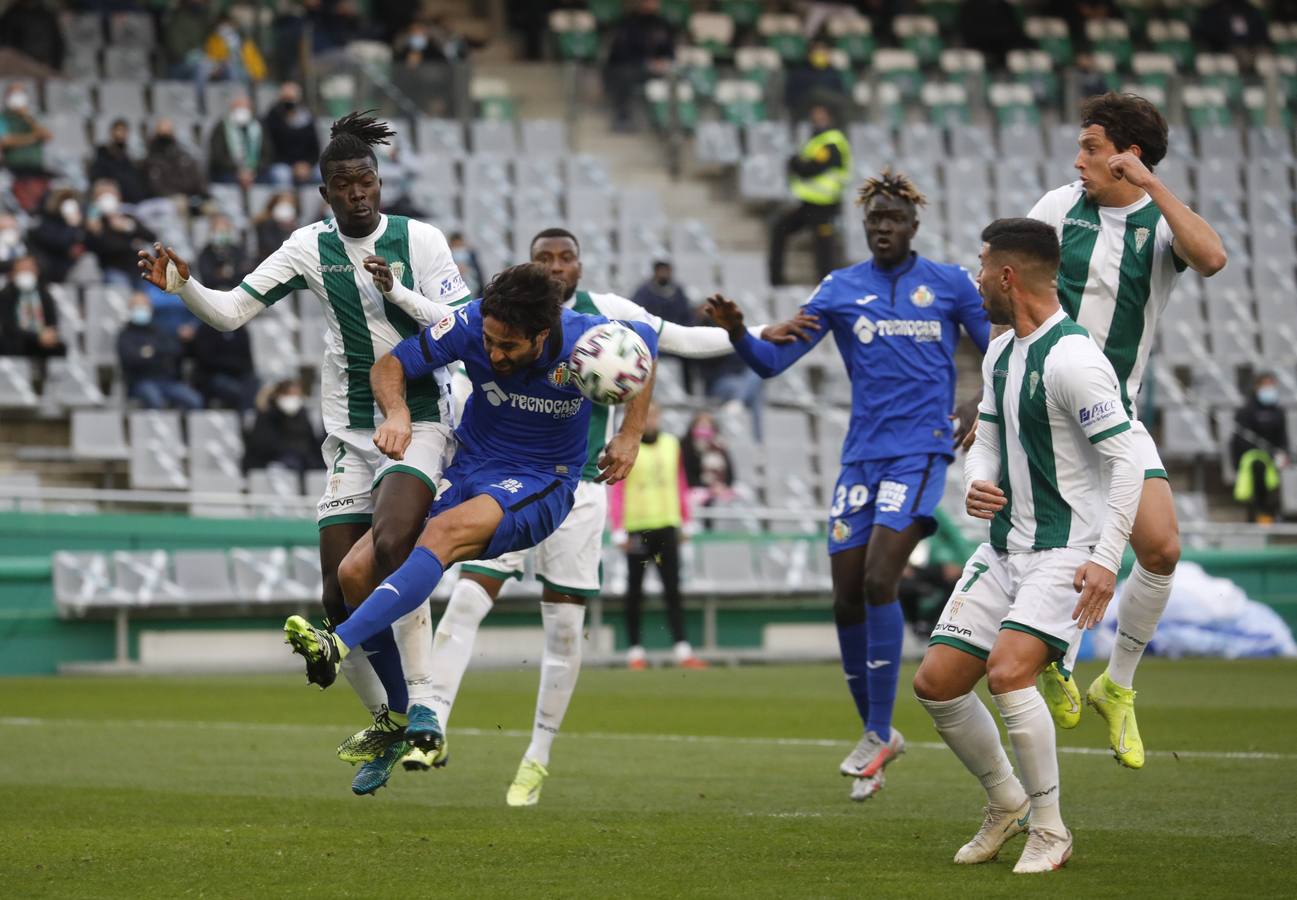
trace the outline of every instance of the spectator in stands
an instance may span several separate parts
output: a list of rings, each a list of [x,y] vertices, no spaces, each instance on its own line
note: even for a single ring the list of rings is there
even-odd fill
[[[462,232],[454,232],[449,235],[448,242],[452,256],[472,297],[480,296],[485,283],[482,269],[475,250],[469,246]]]
[[[32,256],[24,256],[14,261],[10,281],[0,292],[0,355],[38,357],[61,356],[67,352],[59,334],[57,308],[47,286],[40,281],[37,261]]]
[[[264,175],[267,159],[263,140],[264,136],[261,125],[254,117],[250,98],[241,94],[231,100],[228,113],[214,125],[209,140],[209,180],[218,183],[239,184],[246,189]]]
[[[254,407],[260,383],[255,371],[248,328],[240,328],[229,331],[220,331],[203,322],[198,327],[190,348],[194,363],[194,382],[208,407],[222,407],[237,410],[244,415],[249,414]],[[204,278],[204,285],[211,284]]]
[[[685,668],[706,668],[706,663],[696,657],[686,637],[680,587],[680,541],[688,539],[691,523],[680,443],[674,436],[660,433],[660,410],[655,403],[649,409],[636,463],[626,479],[613,485],[609,498],[609,510],[615,544],[627,554],[628,580],[625,602],[627,631],[630,645],[628,664],[631,669],[647,669],[647,659],[641,638],[640,615],[643,598],[643,574],[651,561],[656,566],[663,586],[663,595],[676,663]]]
[[[964,0],[959,9],[959,31],[967,46],[984,53],[988,70],[1000,71],[1005,68],[1007,55],[1010,51],[1031,46],[1018,17],[1018,9],[1008,0]]]
[[[257,412],[253,428],[245,435],[244,471],[276,465],[283,466],[299,473],[325,468],[319,450],[321,440],[304,407],[304,393],[301,383],[292,379],[279,382],[263,391],[257,402]]]
[[[1247,0],[1215,0],[1199,10],[1195,27],[1195,39],[1203,45],[1202,49],[1217,53],[1230,53],[1246,55],[1268,44],[1268,30],[1266,18],[1263,12]]]
[[[65,52],[65,42],[58,13],[48,4],[39,0],[16,0],[0,17],[0,46],[10,48],[48,67],[56,74],[62,69]]]
[[[96,255],[106,281],[126,287],[133,287],[139,282],[138,251],[152,244],[156,237],[153,232],[124,210],[120,190],[115,181],[104,179],[95,182],[93,188],[93,200],[86,220],[87,246]]]
[[[164,197],[179,195],[188,197],[192,203],[206,194],[206,184],[199,161],[177,140],[172,120],[165,118],[158,120],[153,136],[149,141],[143,168],[150,195]]]
[[[836,124],[838,114],[834,104],[826,101],[813,103],[808,113],[813,133],[797,154],[787,160],[788,188],[797,205],[780,214],[772,224],[768,256],[768,273],[771,285],[784,285],[785,246],[789,237],[806,228],[812,229],[816,280],[820,280],[835,267],[837,252],[837,227],[843,191],[851,173],[851,153],[847,138]]]
[[[211,32],[213,12],[207,0],[181,0],[163,15],[159,39],[164,69],[169,79],[186,79],[195,77],[199,61],[203,55],[201,48],[207,35]]]
[[[228,14],[223,14],[218,19],[203,45],[203,57],[199,62],[197,74],[200,84],[207,81],[235,81],[247,85],[264,80],[267,75],[266,63],[256,44],[247,35],[243,34],[234,19]]]
[[[217,212],[210,217],[208,242],[200,252],[197,265],[202,284],[215,290],[232,290],[240,284],[243,276],[255,268],[256,262],[251,258],[230,217]]]
[[[37,225],[28,235],[28,242],[37,258],[41,269],[51,283],[62,283],[73,266],[86,250],[87,236],[82,205],[76,193],[69,189],[60,189],[49,194],[46,199]]]
[[[22,257],[27,256],[29,252],[22,231],[16,218],[10,213],[0,213],[0,275],[8,276],[16,260]]]
[[[131,158],[128,145],[130,136],[129,122],[119,117],[112,123],[108,142],[98,147],[88,175],[93,182],[103,179],[111,180],[119,186],[122,201],[129,204],[137,203],[153,195],[149,189],[143,170],[139,163]]]
[[[270,172],[273,181],[279,185],[312,184],[319,180],[315,170],[321,151],[315,118],[309,107],[302,103],[301,87],[293,82],[285,82],[280,89],[278,102],[268,111],[262,121],[262,129],[267,145],[267,154],[273,161]]]
[[[682,463],[689,491],[691,507],[704,507],[723,504],[735,499],[733,465],[724,440],[720,435],[714,416],[710,412],[700,411],[692,418],[681,444]]]
[[[659,0],[639,0],[634,11],[623,17],[615,27],[604,72],[604,86],[613,108],[613,128],[619,131],[630,131],[634,127],[632,111],[634,103],[649,77],[666,73],[672,64],[675,56],[674,35],[671,26],[661,14]]]
[[[180,368],[183,352],[181,342],[174,332],[154,321],[154,311],[149,296],[142,291],[137,291],[130,300],[128,322],[119,334],[117,344],[118,354],[127,389],[127,396],[146,409],[173,408],[183,410],[201,409],[202,396],[182,379]]]
[[[1236,500],[1247,506],[1250,521],[1272,525],[1280,510],[1280,471],[1287,466],[1289,450],[1286,412],[1279,404],[1279,388],[1275,375],[1263,372],[1255,379],[1253,397],[1235,414],[1235,430],[1231,442],[1231,452],[1238,471],[1234,494]]]
[[[414,98],[424,112],[435,115],[444,115],[447,111],[446,99],[451,85],[450,61],[466,56],[465,43],[444,25],[444,20],[418,17],[394,42],[394,59],[400,64],[394,67],[392,75],[394,84],[407,95]]]
[[[789,70],[786,75],[785,90],[785,103],[790,113],[798,119],[806,116],[810,105],[817,100],[846,100],[846,90],[840,73],[832,64],[832,45],[826,40],[818,38],[811,42],[805,62]]]
[[[26,85],[21,82],[12,82],[6,89],[4,95],[4,108],[0,115],[0,153],[3,157],[3,165],[16,177],[11,191],[24,210],[30,211],[35,208],[48,186],[48,174],[45,164],[45,146],[52,136],[48,129],[38,123],[32,112],[33,100]]]
[[[297,195],[291,191],[281,191],[271,196],[262,212],[254,220],[258,259],[263,260],[280,247],[298,226],[300,215]]]
[[[672,264],[666,260],[658,260],[653,263],[653,276],[641,284],[636,290],[632,298],[634,302],[650,312],[667,321],[687,327],[695,324],[695,317],[689,300],[682,287],[674,281]]]

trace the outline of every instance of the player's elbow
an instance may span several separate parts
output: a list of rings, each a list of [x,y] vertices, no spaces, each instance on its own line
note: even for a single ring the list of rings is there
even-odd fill
[[[1219,246],[1203,257],[1195,268],[1203,277],[1210,277],[1224,269],[1228,262],[1228,255],[1223,246]]]

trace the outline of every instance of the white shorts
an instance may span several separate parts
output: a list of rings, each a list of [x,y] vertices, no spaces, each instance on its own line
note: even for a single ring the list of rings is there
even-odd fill
[[[351,522],[369,522],[373,513],[373,491],[382,478],[391,472],[403,472],[420,478],[435,492],[443,470],[453,457],[456,445],[452,430],[445,423],[414,423],[412,439],[401,460],[392,460],[374,446],[372,430],[345,429],[329,433],[322,445],[322,454],[328,474],[324,493],[317,506],[317,523],[320,527]]]
[[[984,542],[970,558],[933,631],[929,643],[949,645],[986,660],[1001,630],[1010,629],[1032,634],[1053,649],[1068,672],[1075,659],[1083,632],[1071,617],[1080,596],[1073,587],[1076,570],[1091,557],[1087,549],[1069,548],[1017,553],[1000,552]]]
[[[542,584],[560,593],[581,597],[598,596],[601,586],[602,542],[607,513],[607,489],[605,485],[583,480],[576,487],[574,506],[557,530],[533,549],[509,552],[490,560],[462,563],[463,570],[475,572],[504,580],[523,577],[526,554],[534,553],[535,575]]]
[[[1136,459],[1142,468],[1144,478],[1168,478],[1167,471],[1152,437],[1143,423],[1137,419],[1131,421],[1130,435],[1134,443]]]

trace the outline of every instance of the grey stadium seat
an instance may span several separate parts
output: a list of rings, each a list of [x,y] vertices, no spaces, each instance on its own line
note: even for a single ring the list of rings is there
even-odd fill
[[[34,389],[33,382],[32,360],[24,357],[0,357],[0,408],[33,408],[40,404]]]
[[[532,158],[562,156],[568,152],[568,139],[566,125],[562,120],[550,119],[527,119],[521,123],[522,149],[525,155]]]
[[[71,412],[71,447],[74,458],[81,459],[124,460],[129,459],[129,449],[126,440],[122,414],[117,410],[91,410],[82,409]]]
[[[55,601],[62,614],[83,614],[88,609],[98,606],[121,606],[121,596],[114,588],[108,557],[105,553],[57,551],[52,556],[52,577]]]
[[[782,155],[772,154],[745,155],[740,164],[740,195],[746,200],[783,200],[787,195],[787,181],[785,171],[785,159]]]
[[[465,155],[467,149],[463,126],[457,120],[447,119],[420,118],[416,123],[415,130],[416,144],[421,155],[430,155],[436,158],[461,157]]]
[[[224,603],[233,602],[237,595],[231,575],[230,563],[224,550],[179,550],[172,553],[172,563],[176,583],[182,592],[184,599],[190,603]]]
[[[113,79],[141,78],[151,71],[150,53],[147,47],[128,45],[111,45],[104,48],[103,55],[103,70],[106,78]],[[101,105],[101,111],[105,108]]]
[[[518,141],[514,123],[510,120],[481,119],[473,121],[470,126],[471,146],[475,154],[514,156],[518,153]]]
[[[729,122],[706,121],[699,123],[695,132],[694,152],[697,162],[708,165],[736,165],[742,156],[737,125]]]
[[[307,587],[293,577],[289,552],[281,547],[265,549],[233,548],[229,555],[237,597],[240,601],[268,602],[306,600],[315,599],[319,595],[310,593]]]
[[[189,485],[184,466],[186,450],[181,433],[179,412],[151,410],[147,411],[133,411],[129,415],[130,455],[130,482],[136,488],[184,489]]]
[[[127,596],[132,605],[143,606],[158,602],[174,602],[182,596],[183,592],[175,582],[170,572],[170,560],[165,550],[139,552],[117,551],[112,554],[115,585],[118,591]]]
[[[97,378],[84,359],[70,356],[60,359],[48,360],[43,396],[45,400],[66,407],[98,407],[104,404],[105,398],[97,383]]]
[[[192,478],[191,489],[195,491],[228,492],[240,492],[243,486],[242,461],[244,450],[239,414],[232,410],[204,410],[188,412],[187,419]]]
[[[794,150],[787,124],[779,121],[752,122],[743,126],[745,152],[749,157],[755,155],[774,155],[783,158],[791,154]]]

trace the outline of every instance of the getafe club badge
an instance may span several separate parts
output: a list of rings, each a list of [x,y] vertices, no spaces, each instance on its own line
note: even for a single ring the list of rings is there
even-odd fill
[[[839,544],[845,541],[851,536],[851,527],[845,520],[837,519],[833,523],[831,533],[833,540]]]
[[[920,285],[911,293],[910,298],[913,305],[920,308],[924,308],[929,306],[935,301],[935,294],[925,285]]]
[[[397,260],[390,263],[389,267],[392,273],[393,277],[395,283],[401,283],[402,281],[405,270],[405,262]]]
[[[1040,380],[1040,372],[1032,371],[1029,376],[1029,398],[1033,398],[1038,388]]]
[[[568,384],[571,378],[569,370],[566,362],[560,362],[557,366],[548,373],[548,378],[551,384],[556,387],[562,387]]]
[[[1137,252],[1142,251],[1150,235],[1150,229],[1146,227],[1139,227],[1134,231],[1135,248]]]

